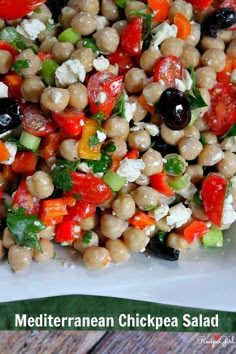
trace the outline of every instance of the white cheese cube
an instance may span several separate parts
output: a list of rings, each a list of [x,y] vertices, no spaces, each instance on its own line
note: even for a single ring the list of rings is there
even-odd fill
[[[142,159],[135,159],[137,160],[131,159],[126,158],[121,161],[118,169],[116,173],[120,176],[123,177],[124,177],[130,182],[134,182],[141,174],[141,170],[145,168],[145,165]]]
[[[157,49],[159,49],[159,45],[165,40],[171,38],[175,38],[177,34],[177,26],[173,24],[171,25],[169,25],[167,21],[165,21],[153,29],[154,36],[150,44],[150,48]]]
[[[25,19],[16,27],[16,31],[23,36],[28,39],[32,40],[32,41],[38,38],[39,33],[46,29],[46,27],[44,23],[37,19]]]
[[[179,203],[169,209],[169,214],[166,218],[167,223],[171,228],[178,227],[179,227],[185,224],[190,218],[192,213],[191,209],[184,206],[183,203]]]
[[[84,67],[81,63],[79,59],[69,59],[56,69],[55,75],[58,82],[62,87],[66,87],[79,81],[84,82],[86,74],[85,68]]]
[[[107,69],[109,67],[110,63],[108,59],[103,56],[101,56],[97,57],[97,58],[93,60],[93,67],[98,71],[103,71]]]

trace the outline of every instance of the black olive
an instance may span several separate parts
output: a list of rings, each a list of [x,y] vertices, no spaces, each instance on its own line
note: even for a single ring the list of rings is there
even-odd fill
[[[153,237],[150,241],[148,245],[147,244],[147,249],[149,250],[155,255],[159,258],[170,261],[176,261],[178,260],[180,251],[176,249],[167,246],[157,237]]]
[[[0,134],[1,134],[17,127],[21,124],[22,113],[19,106],[17,102],[14,98],[10,98],[6,97],[7,98],[0,98]]]
[[[178,153],[178,149],[177,146],[175,146],[168,144],[164,141],[160,135],[156,137],[155,136],[154,144],[153,142],[152,148],[157,151],[161,153],[162,156],[165,156],[167,154],[174,153]]]
[[[217,36],[217,30],[229,28],[231,26],[236,23],[236,13],[233,9],[229,8],[225,7],[227,8],[222,8],[218,10],[207,16],[206,17],[203,21],[201,25],[201,30],[203,35],[205,35],[216,38]]]
[[[162,94],[158,103],[159,111],[162,116],[165,123],[170,129],[175,130],[180,130],[188,125],[191,119],[191,111],[190,104],[187,98],[183,92],[175,88],[167,88]]]
[[[58,17],[61,12],[62,8],[64,8],[65,7],[68,0],[48,0],[46,3],[47,7],[51,10],[53,19],[57,21],[58,21]]]

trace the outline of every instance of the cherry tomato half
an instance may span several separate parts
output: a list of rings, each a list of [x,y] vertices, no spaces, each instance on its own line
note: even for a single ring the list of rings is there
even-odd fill
[[[225,134],[236,121],[236,93],[232,85],[225,83],[217,83],[210,91],[211,100],[209,110],[205,113],[204,118],[211,129],[216,135],[221,135]]]
[[[10,0],[0,0],[0,17],[4,19],[10,20],[14,20],[15,19],[20,18],[31,12],[35,9],[39,7],[47,1],[45,0],[26,0],[22,1]]]
[[[138,17],[134,19],[127,25],[122,33],[121,38],[121,46],[124,52],[130,55],[135,57],[139,57],[141,53],[141,49],[142,31],[142,17]]]
[[[58,126],[57,125],[50,117],[46,117],[42,110],[41,111],[40,107],[35,104],[29,104],[24,108],[23,112],[24,118],[23,116],[22,122],[23,128],[30,134],[41,137],[42,136],[46,136],[50,134],[55,131]]]
[[[118,64],[119,68],[119,75],[123,75],[129,70],[133,67],[135,66],[135,62],[134,58],[123,51],[122,48],[118,48],[115,52],[108,55],[107,58],[112,65]]]
[[[163,80],[165,84],[166,87],[174,87],[176,86],[175,81],[175,79],[179,79],[182,80],[183,74],[183,67],[181,62],[179,58],[172,55],[169,55],[159,60],[156,65],[154,69],[154,82],[159,82],[157,81]]]
[[[40,199],[37,198],[32,195],[29,191],[26,184],[26,180],[24,179],[23,179],[20,184],[13,198],[13,205],[23,207],[25,210],[26,214],[33,214],[38,215],[40,207]]]
[[[84,125],[85,115],[83,112],[72,108],[67,108],[63,111],[59,112],[52,112],[52,116],[55,122],[67,133],[72,136],[75,136],[80,134],[83,126]]]

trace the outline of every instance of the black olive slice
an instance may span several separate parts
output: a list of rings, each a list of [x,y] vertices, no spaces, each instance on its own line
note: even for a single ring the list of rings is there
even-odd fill
[[[20,125],[22,117],[22,113],[18,104],[16,100],[13,98],[5,97],[7,98],[0,98],[0,134],[4,133],[12,129],[16,128]]]

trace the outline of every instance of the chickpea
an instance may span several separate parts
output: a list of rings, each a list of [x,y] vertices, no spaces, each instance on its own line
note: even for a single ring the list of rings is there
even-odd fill
[[[161,44],[160,49],[163,56],[173,55],[177,57],[180,57],[183,52],[184,45],[184,41],[182,39],[178,38],[171,38],[164,40]]]
[[[126,73],[124,81],[126,90],[130,93],[137,93],[143,90],[147,78],[145,73],[144,70],[140,69],[135,67],[136,68],[132,68]]]
[[[166,243],[168,247],[170,247],[179,250],[180,252],[184,252],[185,251],[189,248],[189,244],[188,243],[184,238],[183,236],[177,233],[173,232],[171,232],[167,237]]]
[[[162,172],[163,167],[162,156],[159,152],[151,148],[149,148],[142,156],[141,158],[145,164],[145,168],[142,171],[143,174],[147,176],[150,176],[154,174]]]
[[[122,241],[118,239],[114,240],[107,240],[105,248],[109,251],[111,258],[112,262],[117,263],[121,263],[125,262],[129,259],[130,255],[128,249]]]
[[[102,15],[108,19],[110,21],[116,21],[120,18],[119,9],[118,7],[113,0],[102,0],[101,5],[101,9]]]
[[[140,252],[144,251],[146,246],[148,243],[150,239],[146,235],[144,231],[140,229],[133,227],[129,227],[124,233],[123,235],[125,247],[126,245],[130,251],[135,252]]]
[[[163,123],[161,126],[161,136],[166,143],[172,145],[177,145],[179,141],[184,135],[184,130],[172,130],[169,128]]]
[[[232,152],[236,152],[236,138],[234,137],[228,137],[224,138],[220,145],[221,149],[223,150],[227,150]]]
[[[47,87],[44,91],[41,96],[40,101],[41,106],[45,108],[50,111],[60,111],[64,110],[67,106],[68,105],[70,96],[69,95],[69,91],[66,89],[51,87]]]
[[[4,50],[0,50],[0,74],[7,74],[10,70],[13,63],[13,58],[12,54],[8,51]]]
[[[199,52],[195,47],[187,45],[186,44],[183,48],[182,54],[180,55],[180,59],[183,65],[183,67],[189,69],[192,65],[195,69],[198,65],[199,66],[201,56]]]
[[[86,268],[91,269],[100,269],[106,266],[111,262],[111,258],[109,253],[107,249],[103,247],[96,246],[92,246],[85,249],[83,257],[83,261]]]
[[[225,45],[223,40],[217,37],[217,38],[210,37],[208,36],[204,36],[201,40],[201,46],[204,51],[211,49],[219,49],[223,51],[225,50]]]
[[[38,233],[37,232],[37,237],[40,239],[50,239],[54,237],[55,233],[55,225],[50,225],[52,226],[48,226],[43,230]]]
[[[65,159],[69,161],[76,161],[79,159],[78,150],[78,141],[74,139],[70,138],[71,139],[67,139],[63,140],[59,146],[59,152],[61,156]]]
[[[41,94],[43,93],[45,86],[43,82],[40,78],[41,77],[33,76],[29,76],[31,77],[26,77],[23,81],[21,85],[21,90],[22,98],[27,101],[29,102],[38,103],[40,100]]]
[[[97,15],[99,12],[100,7],[99,2],[98,0],[80,0],[78,1],[79,5],[79,10],[82,11],[88,12],[92,14]]]
[[[106,214],[102,216],[101,221],[101,230],[104,235],[108,238],[111,239],[115,239],[119,238],[122,234],[127,228],[129,223],[113,215],[107,214]]]
[[[132,217],[135,213],[135,203],[132,197],[128,194],[124,194],[119,196],[112,202],[112,209],[115,214],[118,218],[123,220],[127,220]]]
[[[144,5],[143,6],[143,2],[139,1],[128,1],[126,4],[125,10],[125,14],[126,18],[129,22],[133,20],[133,19],[137,17],[137,15],[134,15],[130,12],[134,12],[132,11],[143,9]]]
[[[120,37],[121,35],[123,32],[123,31],[127,25],[129,23],[125,20],[119,20],[117,21],[112,24],[112,28],[114,28],[117,32],[119,35]]]
[[[203,147],[201,143],[198,139],[194,138],[190,138],[184,137],[179,141],[178,145],[178,149],[180,154],[184,159],[189,160],[193,160],[198,157],[199,153],[202,151]]]
[[[92,34],[96,29],[97,24],[95,15],[92,14],[88,12],[79,12],[71,21],[71,26],[74,31],[79,33],[83,36],[87,36]]]
[[[53,193],[54,187],[52,179],[50,175],[42,171],[37,171],[31,176],[27,177],[26,184],[31,194],[37,198],[42,199],[44,199],[48,197]]]
[[[216,84],[216,73],[214,69],[210,67],[203,67],[196,69],[195,73],[196,79],[196,83],[197,87],[203,88],[210,89]]]
[[[1,18],[0,19],[0,30],[1,30],[6,27],[5,21]]]
[[[156,190],[151,187],[147,186],[139,186],[132,194],[132,196],[136,204],[140,209],[145,210],[151,206],[157,206],[159,203],[159,194]]]
[[[207,49],[202,56],[201,60],[203,64],[203,65],[208,66],[212,68],[217,72],[219,72],[223,70],[225,66],[225,52],[220,49]]]
[[[208,219],[207,215],[206,215],[203,207],[191,201],[190,200],[189,207],[191,208],[192,212],[192,217],[195,219],[202,221],[208,221]]]
[[[148,186],[150,183],[150,178],[144,174],[142,172],[139,177],[135,180],[135,183],[140,186]]]
[[[236,38],[234,38],[230,43],[226,50],[226,54],[233,57],[236,57]]]
[[[32,250],[28,248],[23,247],[18,245],[12,245],[9,250],[8,255],[8,261],[10,265],[15,272],[22,271],[26,269],[31,265],[32,259]]]
[[[130,133],[128,137],[128,143],[130,148],[133,148],[139,150],[137,151],[143,152],[145,151],[149,148],[151,144],[151,140],[150,136],[147,131],[143,130],[140,130],[131,132]]]
[[[137,100],[137,96],[133,95],[129,96],[129,103],[134,104],[135,108],[134,112],[133,113],[133,118],[132,118],[134,122],[138,122],[142,120],[146,117],[147,113],[148,113],[147,110],[145,110]]]
[[[41,52],[50,53],[52,52],[54,46],[58,41],[56,37],[48,37],[50,38],[46,38],[41,44],[39,48],[39,49]]]
[[[224,154],[224,156],[221,161],[218,162],[216,166],[217,171],[222,174],[227,178],[229,178],[233,177],[236,173],[236,156],[233,152],[229,151],[225,151]]]
[[[4,246],[3,248],[3,243],[1,239],[0,242],[0,258],[1,260],[4,256],[6,252]]]
[[[129,132],[129,124],[127,120],[119,117],[113,117],[106,119],[104,123],[103,124],[103,129],[104,129],[107,136],[111,138],[115,138],[122,139],[126,140],[128,136]]]
[[[203,131],[209,130],[209,127],[206,122],[204,118],[203,117],[199,117],[194,123],[194,126],[201,132],[205,132]]]
[[[15,242],[10,232],[9,233],[9,229],[6,227],[4,230],[3,235],[2,244],[4,247],[5,248],[9,249],[11,246],[15,244]]]
[[[222,160],[224,156],[224,154],[223,152],[218,146],[210,144],[211,145],[206,145],[201,152],[198,158],[198,162],[202,165],[205,166],[213,166]]]
[[[70,96],[69,101],[69,106],[75,108],[79,110],[83,110],[88,104],[88,99],[87,90],[86,86],[81,83],[76,83],[74,84],[73,84],[68,87],[68,91]]]
[[[231,30],[227,30],[223,29],[225,30],[218,30],[217,33],[217,38],[222,39],[225,44],[229,44],[231,42],[233,35],[232,31]]]
[[[178,0],[174,2],[173,1],[169,8],[168,15],[168,17],[171,23],[175,22],[174,21],[174,18],[177,13],[181,13],[190,20],[192,16],[193,10],[192,5],[182,0]]]
[[[98,246],[99,242],[99,238],[96,232],[91,231],[91,238],[89,242],[90,243],[84,243],[82,238],[77,240],[73,243],[73,247],[82,254],[84,253],[85,249],[86,249],[92,246]]]
[[[54,246],[52,242],[50,240],[46,239],[43,239],[39,241],[42,251],[42,253],[35,249],[33,251],[33,259],[37,261],[39,263],[47,263],[52,260],[54,253]]]
[[[72,58],[74,58],[79,59],[81,63],[84,67],[86,72],[87,73],[93,70],[93,61],[95,57],[95,55],[92,50],[91,48],[80,48],[78,49],[72,53]]]
[[[199,164],[194,164],[192,165],[188,165],[186,168],[186,172],[190,177],[191,182],[195,184],[200,182],[203,178],[203,169],[201,165]]]
[[[93,36],[96,42],[97,47],[102,51],[109,54],[110,53],[112,53],[116,51],[118,47],[120,39],[119,35],[115,28],[107,27],[97,31]]]
[[[74,46],[72,43],[68,42],[56,42],[54,46],[53,45],[52,53],[56,61],[61,64],[62,63],[68,59],[69,59],[74,50]]]
[[[30,19],[37,19],[46,24],[52,18],[52,14],[50,10],[47,6],[43,4],[39,8],[40,11],[37,12],[33,11],[26,15]]]
[[[60,15],[59,16],[59,21],[63,29],[70,27],[71,20],[74,18],[77,13],[77,11],[71,7],[65,6],[62,10]]]
[[[150,105],[154,105],[160,99],[161,95],[164,91],[166,88],[165,86],[157,82],[153,82],[146,85],[143,90],[143,94],[147,103]]]
[[[189,125],[184,128],[184,136],[186,137],[200,139],[200,133],[198,129],[193,125]]]
[[[129,193],[133,192],[137,187],[136,183],[132,182],[127,182],[129,183],[126,183],[118,193],[118,195],[122,196],[123,195],[125,194],[126,195]],[[131,197],[133,197],[130,194],[128,195]]]
[[[82,229],[88,231],[92,230],[93,229],[97,226],[98,222],[98,218],[97,214],[95,214],[91,216],[81,220],[80,223],[81,230]]]
[[[140,65],[141,69],[143,69],[146,74],[152,74],[156,63],[161,57],[162,56],[160,50],[155,48],[150,48],[142,52],[142,53],[140,57]]]
[[[38,39],[41,43],[45,41],[45,40],[49,38],[56,37],[58,36],[60,31],[58,27],[54,26],[56,27],[47,28],[39,33],[38,38]]]
[[[213,132],[209,131],[205,131],[207,132],[202,132],[201,135],[203,137],[206,144],[215,144],[215,146],[218,142],[218,139],[216,135]]]
[[[21,60],[29,60],[29,67],[21,70],[22,75],[25,77],[36,75],[39,70],[40,70],[41,66],[41,62],[39,57],[30,49],[25,49],[16,57],[16,61]]]
[[[120,158],[124,157],[127,153],[128,150],[127,147],[126,141],[125,141],[121,139],[111,139],[110,142],[113,142],[115,146],[116,150],[113,152],[108,154],[115,158]]]
[[[201,33],[200,25],[199,24],[195,22],[191,22],[191,33],[187,39],[185,40],[185,44],[191,46],[195,47],[199,42],[200,41]]]

